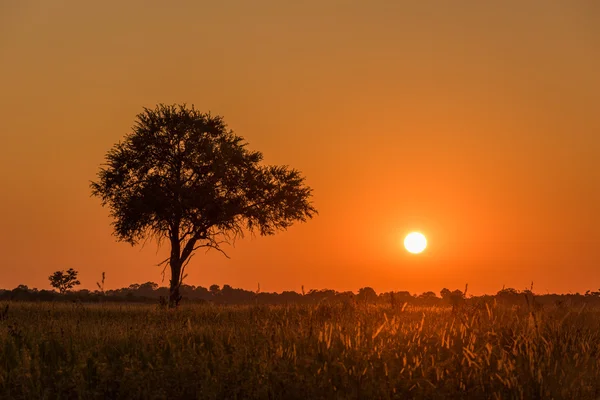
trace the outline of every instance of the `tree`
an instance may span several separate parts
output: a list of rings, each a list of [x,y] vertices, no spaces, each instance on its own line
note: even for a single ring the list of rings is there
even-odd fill
[[[448,301],[449,301],[450,297],[452,293],[449,289],[445,288],[444,288],[440,291],[440,295],[443,300]]]
[[[509,297],[514,296],[516,297],[519,293],[520,292],[516,289],[512,288],[504,288],[497,292],[496,296],[501,297]]]
[[[519,302],[522,300],[520,294],[518,290],[513,288],[507,288],[503,287],[500,291],[497,292],[496,297],[498,300],[503,302],[510,303],[514,303]],[[528,294],[524,293],[522,293],[526,296]]]
[[[465,295],[466,289],[464,293],[460,290],[456,289],[449,294],[449,301],[452,306],[453,311],[459,309],[463,304],[466,297]]]
[[[158,288],[160,286],[156,283],[152,282],[147,282],[142,284],[138,286],[137,294],[141,296],[149,296],[147,297],[153,296],[155,292]]]
[[[437,297],[436,293],[431,291],[427,291],[417,296],[419,303],[426,306],[430,306],[438,304],[438,302],[439,298]]]
[[[185,276],[184,270],[198,248],[215,249],[225,254],[221,245],[232,242],[246,232],[270,235],[287,228],[297,221],[306,221],[315,215],[316,211],[311,202],[312,189],[304,184],[304,178],[297,170],[284,166],[262,165],[262,153],[248,150],[245,140],[229,130],[221,117],[201,113],[192,106],[159,104],[155,109],[145,108],[137,117],[131,133],[107,152],[106,163],[100,168],[97,181],[91,183],[92,194],[100,198],[103,206],[109,207],[117,240],[134,244],[152,237],[160,243],[166,240],[170,245],[170,256],[158,265],[169,266],[171,271],[169,305],[176,306],[180,299],[179,288]]]
[[[377,294],[373,288],[369,287],[364,287],[359,289],[357,296],[357,300],[360,301],[367,303],[374,303],[377,299]]]
[[[61,294],[65,293],[77,285],[80,285],[80,281],[77,279],[78,272],[71,268],[66,271],[63,270],[54,272],[49,278],[50,283],[53,288],[58,289]]]
[[[220,292],[220,286],[216,284],[214,284],[209,287],[209,292],[214,296],[218,295]]]

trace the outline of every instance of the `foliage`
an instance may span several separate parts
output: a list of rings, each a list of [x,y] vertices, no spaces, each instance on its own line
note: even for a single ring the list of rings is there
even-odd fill
[[[83,305],[79,303],[12,303],[5,320],[0,322],[0,348],[3,352],[0,367],[0,398],[173,399],[195,398],[214,399],[229,398],[344,399],[367,398],[518,398],[593,399],[600,393],[600,310],[596,308],[563,308],[552,306],[543,309],[504,307],[488,301],[453,311],[449,308],[408,306],[403,309],[352,303],[281,306],[248,306],[184,305],[176,312],[161,312],[156,306],[112,304]]]
[[[80,285],[80,282],[77,278],[78,272],[71,268],[66,271],[63,270],[54,272],[53,274],[49,276],[49,280],[52,287],[58,290],[62,295],[77,285]]]
[[[374,303],[377,299],[377,295],[374,289],[370,287],[362,287],[364,288],[360,288],[357,295],[357,299],[362,302],[367,303]]]
[[[260,152],[248,150],[246,142],[227,128],[222,118],[201,113],[193,107],[160,104],[154,110],[146,108],[137,116],[133,131],[107,153],[106,163],[100,170],[97,181],[91,183],[92,194],[100,198],[103,206],[107,206],[113,219],[114,233],[117,239],[133,245],[148,238],[168,241],[171,247],[170,257],[163,262],[171,268],[170,303],[175,305],[180,301],[179,288],[185,276],[184,270],[197,248],[211,248],[223,252],[221,245],[230,242],[247,231],[268,235],[289,227],[295,222],[310,219],[316,212],[310,201],[312,190],[306,185],[299,171],[283,166],[270,166],[261,164],[263,157]]]
[[[561,304],[568,307],[600,306],[600,296],[588,293],[584,295],[576,294],[535,294],[528,289],[507,297],[501,294],[465,297],[461,291],[457,290],[455,295],[445,298],[434,297],[431,291],[418,295],[412,295],[407,291],[400,291],[379,293],[362,290],[362,296],[350,291],[339,292],[331,289],[313,289],[304,294],[291,291],[279,293],[246,290],[225,284],[222,289],[217,284],[206,287],[183,284],[180,288],[184,303],[241,304],[284,304],[351,303],[388,305],[395,309],[407,306],[424,307],[432,306],[457,308],[474,304],[493,301],[509,306],[521,307],[533,305],[538,306],[555,306]],[[114,302],[155,303],[161,299],[168,299],[169,287],[161,287],[152,281],[140,284],[131,284],[126,288],[90,291],[86,289],[74,290],[61,294],[52,291],[29,288],[25,285],[21,285],[11,290],[0,289],[0,300],[25,301],[66,301],[89,302]],[[371,297],[365,300],[365,293],[374,293],[375,297]]]

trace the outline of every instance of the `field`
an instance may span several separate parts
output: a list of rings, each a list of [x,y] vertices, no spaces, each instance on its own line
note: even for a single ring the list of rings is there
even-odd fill
[[[565,306],[538,308],[498,306],[494,303],[467,304],[459,309],[377,306],[351,303],[289,306],[244,306],[186,305],[175,311],[148,305],[51,303],[13,303],[0,316],[0,398],[33,399],[104,399],[176,399],[181,398],[232,399],[441,398],[520,398],[591,399],[600,398],[600,310]],[[0,304],[3,311],[8,303]]]

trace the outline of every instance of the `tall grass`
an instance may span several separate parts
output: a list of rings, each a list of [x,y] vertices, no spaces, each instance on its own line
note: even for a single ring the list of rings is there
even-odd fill
[[[0,398],[46,399],[65,398],[171,399],[184,398],[229,399],[276,398],[294,399],[347,398],[520,398],[591,399],[600,398],[600,310],[557,308],[507,308],[485,303],[455,309],[398,307],[324,303],[317,306],[237,306],[189,305],[173,312],[145,305],[30,303],[12,303],[5,317],[0,320]]]

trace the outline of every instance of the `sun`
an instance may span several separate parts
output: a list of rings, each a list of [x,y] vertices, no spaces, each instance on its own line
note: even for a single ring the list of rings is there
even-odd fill
[[[405,237],[404,241],[404,245],[407,251],[413,254],[417,254],[421,253],[426,249],[427,245],[427,239],[422,233],[418,232],[411,232]]]

